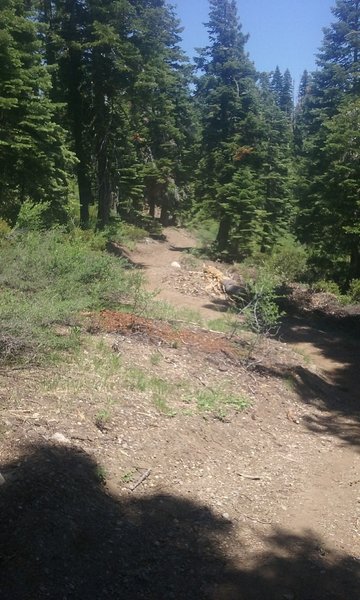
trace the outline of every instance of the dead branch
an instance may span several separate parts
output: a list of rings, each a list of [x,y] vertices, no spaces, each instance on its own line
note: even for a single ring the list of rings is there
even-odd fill
[[[130,488],[130,489],[132,492],[144,482],[149,476],[151,472],[151,469],[147,469],[136,481]]]

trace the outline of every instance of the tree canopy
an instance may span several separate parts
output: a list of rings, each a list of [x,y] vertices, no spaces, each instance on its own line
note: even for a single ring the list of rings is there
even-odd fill
[[[0,0],[0,216],[13,225],[24,202],[43,205],[49,224],[67,222],[70,207],[77,203],[80,226],[89,227],[90,207],[96,207],[98,228],[105,228],[115,218],[138,224],[159,214],[163,225],[180,216],[185,220],[198,212],[218,225],[213,252],[233,260],[268,252],[289,235],[304,243],[319,276],[336,278],[343,285],[360,276],[359,171],[359,28],[360,0],[335,0],[332,25],[325,29],[315,72],[304,71],[294,108],[294,86],[290,70],[281,71],[278,65],[269,73],[259,72],[246,51],[248,33],[244,33],[235,0],[209,0],[208,45],[198,50],[195,65],[191,65],[181,48],[182,29],[174,8],[164,0]]]

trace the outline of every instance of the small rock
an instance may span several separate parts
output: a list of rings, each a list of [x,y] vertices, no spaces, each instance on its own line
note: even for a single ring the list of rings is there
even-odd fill
[[[5,484],[5,480],[4,476],[0,473],[0,486],[4,485]]]
[[[50,439],[61,444],[69,444],[72,442],[61,433],[55,433]]]
[[[174,268],[181,269],[181,265],[177,262],[175,261],[171,263],[171,266]]]
[[[223,513],[222,516],[224,519],[229,520],[230,520],[230,515],[227,513]]]

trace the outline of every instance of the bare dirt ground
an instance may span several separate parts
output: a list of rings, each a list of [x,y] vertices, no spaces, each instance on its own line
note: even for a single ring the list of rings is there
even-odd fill
[[[256,349],[258,363],[251,370],[244,365],[248,341],[176,323],[172,325],[107,311],[94,321],[78,355],[64,363],[44,369],[3,370],[0,374],[0,436],[1,448],[0,511],[0,597],[5,600],[70,599],[233,600],[357,600],[360,588],[360,421],[357,379],[359,371],[359,344],[338,332],[323,330],[301,317],[285,321],[279,341],[269,339]],[[146,241],[129,258],[144,269],[149,290],[160,289],[160,297],[176,306],[200,312],[204,320],[217,319],[222,313],[225,301],[203,277],[201,267],[183,251],[195,243],[182,231],[167,229],[165,242]],[[177,261],[183,268],[170,265]]]

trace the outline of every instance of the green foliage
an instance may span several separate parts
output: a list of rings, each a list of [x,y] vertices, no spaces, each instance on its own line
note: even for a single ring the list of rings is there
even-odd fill
[[[11,232],[11,228],[9,224],[3,219],[0,218],[0,240],[3,236],[4,237],[10,233]]]
[[[240,311],[244,318],[245,325],[249,330],[258,335],[271,335],[278,329],[281,313],[276,302],[277,296],[276,289],[279,283],[278,279],[274,277],[274,274],[270,273],[265,269],[260,269],[257,274],[256,278],[246,281],[246,291],[247,303]]]
[[[351,281],[350,286],[348,292],[348,296],[352,302],[356,303],[360,303],[360,279],[355,279]]]
[[[200,411],[223,414],[225,416],[224,412],[227,409],[233,409],[238,411],[242,411],[250,406],[250,402],[248,398],[242,395],[238,396],[220,388],[212,389],[208,388],[197,392],[195,397],[197,406]]]
[[[137,243],[144,240],[149,234],[146,230],[138,226],[126,223],[117,220],[112,222],[108,228],[104,232],[108,238],[110,240],[126,246],[130,249],[134,249]]]
[[[56,118],[59,107],[51,101],[51,79],[47,67],[44,63],[41,27],[26,3],[21,0],[4,0],[0,6],[0,108],[1,112],[0,127],[0,212],[14,223],[18,210],[24,201],[37,202],[50,202],[52,209],[54,222],[65,219],[64,206],[67,200],[69,188],[68,176],[74,166],[74,159],[68,148],[64,129],[57,123]]]
[[[340,298],[341,294],[340,288],[339,288],[338,284],[333,281],[324,280],[320,280],[313,284],[312,287],[316,292],[323,292],[327,293],[332,294]]]
[[[218,229],[218,224],[216,220],[207,216],[201,210],[194,215],[191,219],[186,221],[186,225],[189,230],[194,234],[200,243],[201,249],[205,250],[209,248],[215,241]]]
[[[16,222],[15,229],[24,229],[28,230],[39,231],[45,228],[47,219],[49,215],[50,202],[41,203],[35,204],[28,200],[22,204],[19,212],[17,218]]]
[[[274,246],[271,255],[266,263],[268,268],[279,276],[281,282],[288,282],[286,283],[297,281],[305,274],[307,266],[307,252],[304,246],[295,240],[291,235],[286,236]]]
[[[2,334],[19,340],[24,347],[32,348],[33,357],[43,357],[50,349],[73,347],[79,340],[78,330],[74,328],[81,312],[109,307],[116,307],[127,301],[132,301],[137,294],[141,281],[140,274],[125,270],[122,261],[97,250],[93,250],[89,241],[73,237],[58,230],[44,232],[15,233],[1,245],[0,278],[0,330]],[[56,324],[68,324],[71,328],[69,335],[59,336],[56,332]]]
[[[337,0],[332,11],[336,19],[324,32],[323,44],[318,55],[318,69],[310,78],[306,73],[302,80],[300,101],[296,113],[296,140],[299,154],[297,194],[299,202],[299,212],[296,225],[298,236],[309,246],[317,260],[313,262],[319,276],[338,280],[344,286],[348,280],[360,277],[359,168],[358,152],[360,123],[359,80],[359,56],[358,47],[360,20],[360,3],[356,0]]]

